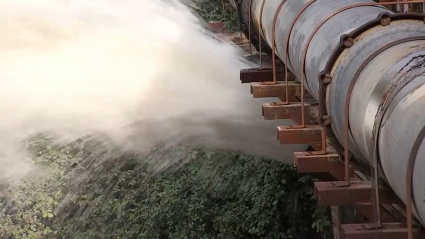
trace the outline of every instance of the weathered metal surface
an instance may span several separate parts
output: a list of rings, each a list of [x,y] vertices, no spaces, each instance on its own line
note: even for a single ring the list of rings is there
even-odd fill
[[[391,21],[415,19],[421,21],[423,20],[423,15],[415,13],[399,14],[394,14],[382,13],[375,19],[363,25],[348,33],[341,36],[340,42],[338,46],[333,50],[330,57],[327,62],[325,67],[319,76],[319,98],[318,100],[320,108],[319,109],[319,118],[321,119],[324,117],[329,115],[327,111],[326,104],[326,100],[328,85],[332,80],[333,69],[336,64],[340,62],[340,58],[344,56],[343,51],[347,48],[347,44],[345,44],[348,40],[352,40],[349,42],[355,43],[353,39],[358,39],[367,32],[373,32],[368,29],[371,29],[375,26],[387,26]],[[339,153],[342,153],[342,147],[340,142],[336,139],[335,135],[331,130],[329,125],[327,125],[327,131],[331,133],[329,139],[332,143]],[[321,121],[318,122],[322,123]]]
[[[376,57],[381,54],[385,52],[389,52],[389,49],[393,48],[393,47],[402,45],[403,43],[414,42],[425,40],[425,36],[414,36],[396,40],[382,46],[371,53],[363,62],[358,68],[353,77],[349,82],[347,93],[344,103],[344,112],[343,114],[344,124],[343,128],[344,132],[344,148],[347,149],[344,154],[346,170],[346,176],[349,172],[348,165],[349,167],[349,150],[348,152],[349,144],[349,113],[350,101],[353,89],[359,77],[364,71],[365,67]],[[376,139],[379,132],[378,128],[381,121],[382,121],[380,116],[379,118],[379,114],[375,114],[375,123],[372,132],[374,135],[372,139],[371,147],[369,149],[369,158],[371,158],[371,164],[373,169],[374,193],[374,202],[380,202],[379,194],[377,190],[378,186],[379,168],[379,157],[376,151]],[[379,224],[381,221],[381,212],[377,206],[376,216],[377,214],[376,220]],[[345,182],[348,184],[350,183],[350,179],[347,175]],[[395,77],[391,77],[394,79]]]
[[[369,229],[367,224],[350,224],[342,225],[341,227],[343,238],[348,239],[407,239],[407,231],[406,224],[402,223],[384,223],[380,229]],[[420,229],[414,229],[413,231],[414,235],[413,239],[421,239],[425,238],[424,232]]]
[[[319,126],[313,125],[315,126],[307,126],[304,128],[294,128],[290,126],[279,126],[277,127],[278,139],[279,140],[281,144],[303,144],[320,143],[321,141],[321,127]]]
[[[343,52],[339,60],[334,67],[332,75],[332,79],[339,79],[343,78],[348,80],[334,80],[330,83],[328,93],[328,99],[334,99],[327,101],[327,110],[332,119],[332,128],[340,142],[343,142],[345,101],[350,84],[356,73],[366,59],[372,55],[378,49],[393,42],[410,37],[425,36],[425,28],[423,28],[423,21],[414,20],[410,21],[402,20],[404,21],[392,21],[389,26],[377,26],[354,39],[355,43],[353,46]],[[357,158],[368,164],[371,157],[370,152],[374,115],[370,117],[374,110],[368,107],[369,102],[376,102],[376,98],[372,96],[372,92],[384,82],[378,84],[381,76],[385,76],[387,70],[411,52],[411,48],[418,45],[423,45],[422,41],[416,42],[404,43],[386,50],[375,57],[365,68],[360,74],[350,98],[350,115],[349,119],[351,131],[350,132],[350,150],[355,154]],[[365,129],[366,125],[372,125]]]
[[[406,203],[406,175],[409,156],[414,143],[425,123],[425,77],[421,76],[410,82],[410,85],[420,84],[418,89],[418,86],[412,90],[405,86],[405,91],[400,91],[390,105],[384,117],[384,121],[381,127],[379,141],[379,150],[381,158],[381,163],[387,179],[390,185],[401,199]],[[425,208],[425,142],[419,148],[413,173],[413,183],[412,181],[414,213],[418,219],[424,222]],[[392,146],[397,144],[397,148]]]
[[[303,6],[297,13],[293,18],[289,26],[287,32],[286,30],[286,35],[284,39],[285,43],[284,48],[285,51],[283,61],[285,65],[285,66],[289,66],[290,65],[289,52],[285,49],[288,49],[291,36],[293,28],[295,24],[298,20],[299,18],[309,6],[315,2],[317,1],[315,0],[311,0],[308,2],[306,2]],[[285,68],[285,72],[287,72],[288,71],[288,67],[286,67]]]
[[[372,202],[372,198],[371,181],[359,181],[353,182],[348,186],[340,186],[335,182],[316,182],[314,186],[315,188],[315,196],[319,203],[319,205],[326,206],[331,206],[352,205],[356,203]],[[381,197],[381,203],[395,203],[399,202],[397,196],[392,192],[391,188],[382,186],[379,189]]]
[[[423,83],[423,77],[419,77],[419,81],[417,77],[425,73],[421,67],[417,68],[418,64],[417,60],[423,62],[424,58],[425,57],[418,55],[409,59],[407,64],[395,75],[392,76],[390,81],[391,83],[384,92],[380,103],[378,108],[378,112],[375,116],[372,135],[371,151],[370,153],[375,170],[377,169],[379,161],[379,153],[377,139],[378,141],[381,126],[384,121],[385,114],[388,109],[391,113],[392,107],[389,107],[392,102],[398,100],[395,98],[401,98],[405,95],[398,97],[398,93],[409,91],[412,93],[416,88],[421,85],[416,82]],[[405,202],[410,204],[411,199],[409,193],[409,199],[405,200]],[[415,205],[415,211],[417,211],[416,204],[417,201],[412,201],[413,205]],[[411,189],[411,185],[406,184],[404,188],[409,187],[409,191]],[[425,42],[425,37],[418,37]],[[402,40],[404,41],[410,38],[406,38]],[[411,62],[412,66],[409,66]],[[421,203],[425,203],[422,200]],[[418,219],[421,219],[420,215]],[[420,65],[423,63],[418,63]]]
[[[266,103],[262,105],[262,114],[265,120],[291,119],[296,119],[293,121],[299,121],[301,106],[302,105],[298,102],[296,103],[291,103],[283,105],[282,104],[274,103]],[[317,106],[313,106],[309,105],[306,104],[305,106],[304,104],[305,110],[309,113],[305,115],[306,119],[315,117],[316,115],[317,110]]]
[[[337,15],[328,21],[320,28],[312,39],[306,57],[306,67],[305,71],[307,78],[306,84],[313,95],[317,97],[318,87],[317,77],[319,72],[323,68],[327,58],[332,50],[339,42],[339,36],[351,29],[354,29],[359,26],[376,17],[379,13],[387,10],[377,7],[363,7],[355,9],[349,10]],[[361,1],[345,0],[336,2],[331,0],[323,0],[314,2],[307,8],[303,12],[295,23],[291,33],[289,44],[289,52],[290,68],[299,79],[301,79],[302,52],[307,48],[307,42],[309,37],[320,22],[338,9],[359,2],[372,2],[370,1]],[[280,39],[284,40],[293,20],[303,7],[310,1],[305,0],[303,1],[289,1],[282,9],[278,19],[276,29],[282,29],[276,32],[276,39]],[[277,51],[281,59],[285,59],[285,44],[277,44]],[[263,31],[269,28],[270,20],[263,19]],[[266,3],[264,12],[268,6],[273,4],[268,4],[270,0]],[[360,12],[363,18],[357,18]],[[339,23],[344,22],[344,24]]]

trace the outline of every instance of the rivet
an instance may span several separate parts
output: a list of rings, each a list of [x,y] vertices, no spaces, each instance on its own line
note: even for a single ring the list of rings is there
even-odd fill
[[[345,39],[344,42],[344,46],[348,48],[350,48],[353,44],[354,46],[354,42],[353,38],[350,37],[350,38]]]
[[[329,73],[326,73],[322,78],[323,83],[327,84],[331,83],[332,79],[332,78]]]
[[[390,24],[391,20],[391,18],[387,16],[383,17],[380,21],[381,25],[384,26],[388,26]]]

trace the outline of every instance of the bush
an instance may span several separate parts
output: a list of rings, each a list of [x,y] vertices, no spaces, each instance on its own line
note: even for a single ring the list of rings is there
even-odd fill
[[[42,175],[31,175],[19,187],[9,188],[7,199],[3,198],[0,210],[0,238],[7,238],[159,238],[320,238],[328,237],[329,227],[326,209],[318,207],[313,197],[312,186],[313,179],[306,175],[298,175],[292,167],[272,160],[229,151],[210,151],[205,149],[180,147],[157,150],[144,157],[128,153],[111,154],[104,145],[104,150],[99,150],[99,144],[95,145],[98,150],[94,151],[91,143],[76,142],[67,146],[53,145],[50,141],[38,140],[30,146],[36,156],[33,161],[43,169]],[[163,163],[162,159],[171,157],[177,158],[172,165],[157,172],[156,163]],[[95,159],[102,155],[104,159],[100,161]],[[110,155],[121,155],[116,158]]]
[[[192,0],[193,4],[192,7],[197,14],[204,20],[207,22],[213,21],[222,22],[226,23],[226,29],[230,32],[234,32],[238,30],[239,26],[237,15],[236,11],[227,0]]]

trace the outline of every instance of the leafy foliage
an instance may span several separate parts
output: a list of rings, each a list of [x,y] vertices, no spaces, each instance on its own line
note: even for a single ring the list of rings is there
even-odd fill
[[[64,146],[53,144],[47,140],[36,140],[31,145],[35,164],[42,168],[42,173],[32,175],[17,187],[9,187],[7,195],[1,198],[0,217],[0,238],[7,238],[144,238],[155,239],[170,238],[174,239],[193,238],[323,238],[328,236],[329,224],[326,209],[317,206],[313,198],[312,185],[313,179],[306,175],[298,175],[292,167],[272,160],[229,151],[212,151],[200,148],[177,147],[157,150],[145,156],[128,153],[107,153],[107,145],[95,144],[97,150],[93,151],[93,142],[78,141]],[[179,159],[158,172],[155,163],[164,163],[157,160],[172,157]],[[103,160],[93,160],[101,156]]]
[[[238,30],[238,20],[236,12],[227,0],[193,0],[194,4],[192,7],[199,16],[207,22],[214,21],[221,22],[225,22],[227,31],[233,32]]]

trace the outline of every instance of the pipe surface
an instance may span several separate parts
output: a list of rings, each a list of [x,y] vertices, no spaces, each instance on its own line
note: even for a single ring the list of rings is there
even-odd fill
[[[344,122],[345,100],[348,95],[351,82],[356,81],[349,100],[349,124],[350,150],[357,159],[370,165],[374,152],[378,152],[380,166],[386,180],[402,200],[406,203],[406,173],[408,160],[414,143],[425,123],[425,29],[423,20],[400,19],[369,27],[353,40],[353,45],[343,50],[330,71],[332,79],[331,83],[327,86],[326,109],[332,121],[331,127],[338,141],[343,145],[344,139]],[[261,33],[268,46],[272,47],[273,34],[275,34],[276,54],[283,62],[287,53],[289,57],[288,67],[298,79],[302,79],[302,73],[305,73],[305,86],[315,99],[319,100],[319,75],[325,68],[333,52],[340,43],[341,36],[350,33],[375,19],[381,14],[393,14],[388,9],[381,6],[359,6],[351,8],[351,5],[364,3],[370,4],[375,2],[367,0],[317,0],[310,5],[299,15],[300,11],[310,0],[287,0],[278,14],[274,33],[272,32],[275,13],[282,0],[251,0],[252,26]],[[413,173],[412,202],[414,213],[424,226],[425,218],[425,142],[419,148]],[[289,47],[285,49],[286,36],[295,18],[296,22],[290,34]],[[303,52],[307,52],[303,63]],[[304,63],[305,69],[301,73]],[[382,48],[382,52],[376,51]]]

